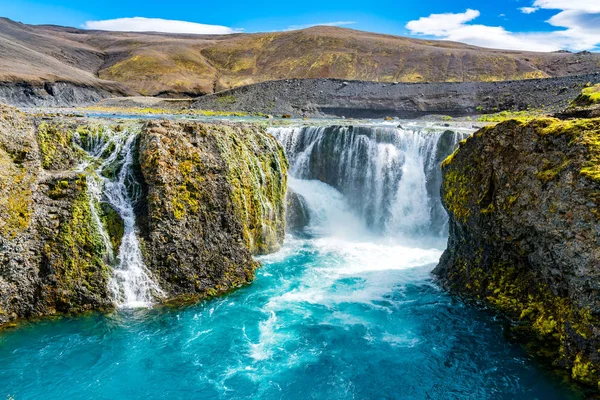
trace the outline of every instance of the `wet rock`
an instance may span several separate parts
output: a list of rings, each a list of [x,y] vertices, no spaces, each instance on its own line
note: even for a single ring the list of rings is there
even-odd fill
[[[176,123],[165,121],[148,123],[141,134],[139,155],[141,170],[147,189],[146,209],[140,219],[145,261],[163,288],[172,296],[196,295],[201,296],[213,295],[227,291],[251,281],[258,263],[252,259],[252,254],[264,254],[278,249],[283,240],[287,163],[282,150],[273,137],[267,134],[264,129],[253,125],[233,124]]]
[[[600,185],[600,119],[585,119],[566,121],[547,118],[527,123],[512,121],[481,129],[465,142],[443,165],[442,199],[450,217],[450,234],[448,246],[434,272],[443,286],[455,293],[483,301],[502,312],[515,322],[510,333],[524,342],[530,350],[560,368],[567,369],[575,380],[597,387],[600,377],[600,286],[597,282],[600,278],[600,225],[598,212]]]
[[[310,221],[309,209],[304,197],[290,189],[288,189],[286,197],[286,231],[291,232],[297,232],[301,231],[309,225]]]

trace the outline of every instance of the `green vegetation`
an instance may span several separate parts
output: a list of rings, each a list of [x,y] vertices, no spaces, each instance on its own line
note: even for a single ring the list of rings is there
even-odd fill
[[[105,247],[92,219],[89,201],[87,195],[87,185],[85,175],[81,174],[77,180],[69,182],[69,189],[75,193],[72,203],[69,217],[61,220],[58,236],[53,240],[46,243],[43,249],[44,254],[48,261],[50,267],[57,278],[54,294],[57,310],[83,311],[91,308],[95,305],[90,303],[94,293],[106,287],[110,269],[104,262],[105,252]]]
[[[572,106],[584,107],[593,105],[600,104],[600,83],[592,86],[586,87],[582,90],[581,94],[572,102]]]
[[[585,146],[588,150],[587,161],[580,170],[581,175],[600,183],[600,118],[565,120],[565,121],[549,118],[535,121],[535,124],[541,128],[540,133],[546,135],[567,135],[570,139],[572,144],[577,144]]]
[[[527,111],[504,111],[492,114],[487,114],[480,116],[477,120],[480,122],[502,122],[510,120],[517,120],[523,122],[527,122],[543,116],[545,113],[541,110],[529,110]]]
[[[221,96],[217,98],[216,102],[221,106],[231,105],[236,103],[237,101],[236,97],[233,95],[228,95],[224,96]]]
[[[543,161],[543,169],[536,174],[538,178],[545,183],[551,181],[562,171],[569,166],[570,162],[565,156],[560,164],[555,164],[545,159]]]
[[[33,213],[32,204],[32,194],[31,187],[35,181],[35,177],[29,173],[24,167],[13,162],[12,157],[0,147],[0,234],[6,238],[11,239],[26,229],[29,225]]]
[[[119,250],[124,233],[124,222],[118,213],[109,205],[103,202],[100,206],[101,215],[100,216],[102,222],[108,234],[111,241],[112,247],[116,255]]]
[[[450,212],[459,220],[464,222],[471,214],[469,203],[473,194],[470,178],[464,174],[465,173],[454,168],[448,170],[445,175],[444,182],[444,201]],[[446,165],[450,165],[452,154],[450,160]]]
[[[184,109],[155,108],[147,107],[115,107],[91,106],[81,110],[103,113],[128,114],[137,114],[141,115],[152,114],[166,114],[181,115],[204,116],[233,116],[240,117],[249,116],[250,114],[246,112],[234,111],[220,111],[206,110]]]
[[[243,225],[244,238],[249,248],[252,253],[261,254],[267,253],[276,249],[280,246],[279,239],[283,237],[285,200],[284,198],[287,186],[287,172],[288,164],[282,149],[273,138],[267,135],[263,128],[254,127],[246,128],[214,127],[212,131],[221,153],[228,166],[227,180],[233,186],[232,199],[235,206],[235,211]]]

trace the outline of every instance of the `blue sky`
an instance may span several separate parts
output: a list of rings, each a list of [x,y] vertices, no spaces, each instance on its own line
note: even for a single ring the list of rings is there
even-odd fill
[[[99,1],[53,0],[46,1],[24,0],[0,0],[0,15],[22,22],[36,24],[47,23],[80,27],[94,27],[108,29],[147,30],[149,25],[154,30],[186,30],[194,25],[179,25],[171,20],[213,25],[232,31],[257,32],[282,30],[319,24],[329,24],[369,31],[419,37],[456,40],[483,46],[535,50],[551,50],[561,48],[598,50],[600,43],[600,0],[507,0],[501,1],[461,0],[455,1],[345,0],[323,1],[307,0],[292,2],[270,0],[258,2],[230,0],[226,2],[204,1],[109,0]],[[158,18],[170,21],[157,25],[156,21],[138,20],[120,20],[132,17]],[[114,20],[107,24],[88,22]]]

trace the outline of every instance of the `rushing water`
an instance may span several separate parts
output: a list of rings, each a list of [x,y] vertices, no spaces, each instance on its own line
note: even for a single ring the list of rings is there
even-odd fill
[[[443,250],[445,217],[439,213],[439,196],[429,188],[436,184],[438,160],[461,138],[444,133],[390,129],[380,135],[365,128],[314,131],[310,129],[272,130],[285,146],[292,164],[291,189],[300,196],[310,215],[310,223],[301,231],[288,236],[283,250],[263,258],[254,283],[231,294],[190,307],[123,310],[111,315],[97,315],[29,323],[0,335],[0,397],[80,399],[94,398],[311,399],[514,399],[575,399],[581,396],[503,337],[503,324],[487,312],[463,305],[440,290],[429,276]],[[340,139],[363,145],[333,146]],[[372,201],[384,210],[368,208]],[[335,174],[327,170],[342,164]]]
[[[109,290],[116,305],[122,308],[146,307],[152,305],[156,298],[162,297],[164,293],[152,279],[143,261],[136,226],[134,207],[141,194],[141,189],[132,168],[134,162],[135,144],[138,132],[132,128],[119,132],[114,132],[106,127],[103,131],[91,133],[79,145],[88,155],[85,161],[78,167],[79,171],[93,166],[95,173],[88,175],[88,195],[90,199],[90,206],[97,229],[103,239],[109,261],[113,267],[113,274],[109,282]],[[113,249],[109,237],[98,214],[98,205],[102,202],[106,203],[115,210],[123,221],[124,231],[119,249]]]

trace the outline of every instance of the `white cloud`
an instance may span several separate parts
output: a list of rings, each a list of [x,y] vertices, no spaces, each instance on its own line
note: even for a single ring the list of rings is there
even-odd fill
[[[531,14],[539,10],[539,8],[535,7],[522,7],[518,9],[525,14]]]
[[[535,0],[533,6],[538,8],[560,10],[574,10],[581,11],[589,13],[595,13],[600,12],[600,2],[597,0]]]
[[[454,14],[450,13],[438,14],[432,14],[428,17],[422,17],[417,20],[408,22],[405,27],[413,33],[438,36],[443,36],[463,26],[467,22],[477,18],[481,13],[477,10],[468,9],[463,13]]]
[[[300,25],[293,25],[289,26],[285,29],[286,31],[295,30],[305,29],[310,27],[319,26],[344,26],[351,25],[357,23],[354,21],[335,21],[331,22],[327,22],[310,24]]]
[[[88,29],[112,31],[137,32],[154,32],[177,33],[200,34],[226,34],[239,33],[240,29],[235,29],[224,26],[203,24],[184,21],[159,19],[155,18],[134,17],[132,18],[123,18],[95,21],[87,21],[82,27]]]
[[[563,49],[568,49],[576,51],[595,49],[600,46],[600,11],[592,11],[600,8],[600,0],[535,0],[534,7],[562,10],[547,21],[550,25],[561,28],[553,31],[543,32],[515,32],[507,31],[503,26],[492,26],[469,23],[480,15],[479,11],[469,9],[462,13],[433,14],[407,23],[406,27],[413,34],[439,37],[443,39],[471,44],[485,47],[533,51],[553,51]],[[557,8],[565,6],[565,9]]]

